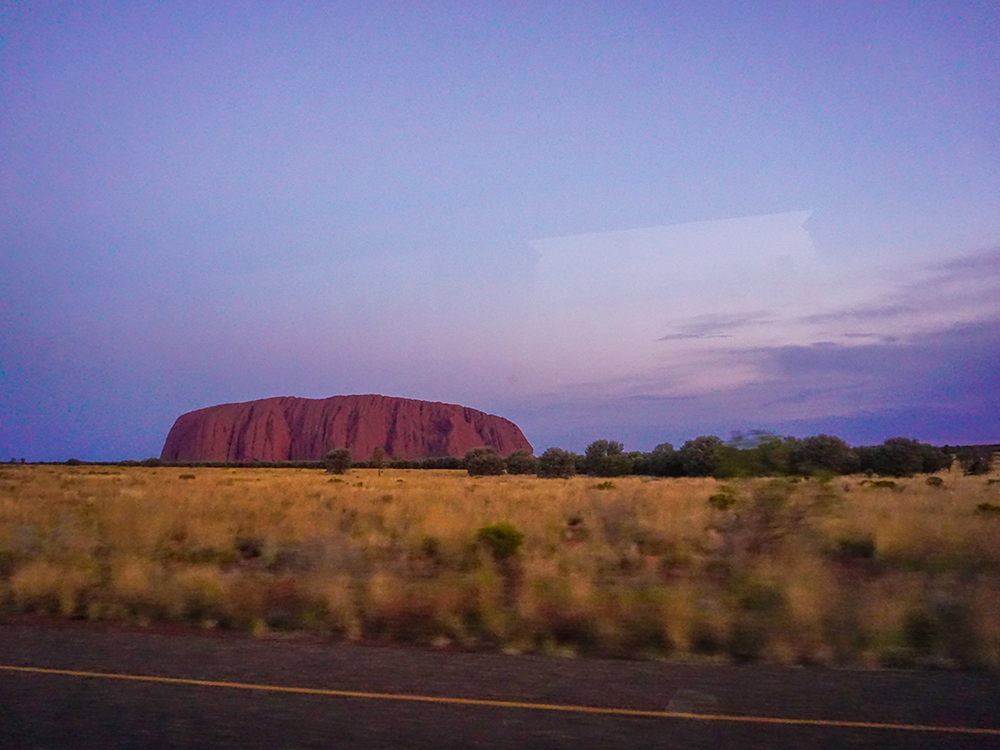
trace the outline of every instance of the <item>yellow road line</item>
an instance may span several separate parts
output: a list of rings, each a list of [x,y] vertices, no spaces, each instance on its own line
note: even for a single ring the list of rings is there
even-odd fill
[[[395,701],[405,701],[467,706],[499,707],[612,716],[681,719],[706,721],[889,730],[1000,736],[1000,728],[986,728],[869,722],[840,720],[804,719],[743,715],[708,714],[545,703],[384,693],[232,682],[170,677],[0,665],[0,671],[93,678],[152,683],[251,690],[283,693]]]

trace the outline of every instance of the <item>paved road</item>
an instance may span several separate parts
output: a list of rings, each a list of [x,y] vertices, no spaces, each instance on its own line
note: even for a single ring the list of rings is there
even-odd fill
[[[2,623],[0,627],[0,745],[4,748],[321,748],[641,748],[664,747],[707,748],[1000,748],[1000,677],[942,672],[866,671],[692,665],[439,652],[187,633],[149,632],[75,625]],[[430,702],[424,698],[478,700],[486,703]],[[173,681],[139,681],[133,676],[152,676]],[[621,709],[651,713],[645,716],[614,713]],[[801,720],[825,720],[832,724],[794,723]],[[789,720],[785,723],[762,722],[763,718]]]

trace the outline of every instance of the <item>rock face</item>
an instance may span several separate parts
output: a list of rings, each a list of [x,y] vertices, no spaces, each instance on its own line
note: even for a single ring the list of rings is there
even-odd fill
[[[376,446],[381,446],[387,455],[404,459],[446,456],[462,456],[474,447],[493,446],[504,457],[518,449],[533,450],[519,428],[507,419],[457,405],[375,395],[351,395],[320,399],[278,397],[243,403],[218,405],[190,412],[178,417],[168,435],[160,457],[166,462],[219,461],[231,462],[246,461],[319,460],[334,448],[349,448],[355,460],[367,460]]]

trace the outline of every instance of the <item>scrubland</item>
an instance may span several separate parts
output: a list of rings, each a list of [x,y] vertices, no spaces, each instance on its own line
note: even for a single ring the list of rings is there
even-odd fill
[[[938,487],[923,476],[889,482],[857,476],[822,480],[708,479],[473,477],[454,471],[353,470],[339,478],[314,470],[0,466],[0,611],[138,623],[173,622],[252,631],[302,631],[333,638],[550,653],[811,664],[1000,668],[1000,481],[945,472]]]

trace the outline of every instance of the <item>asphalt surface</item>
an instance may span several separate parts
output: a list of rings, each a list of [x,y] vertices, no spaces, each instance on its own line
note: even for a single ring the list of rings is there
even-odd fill
[[[0,622],[0,747],[6,748],[414,748],[797,748],[1000,748],[1000,678],[994,675],[945,672],[875,671],[698,665],[443,652],[181,632],[152,632],[93,626]],[[433,702],[427,699],[479,700],[487,703]],[[622,715],[620,709],[655,712],[651,715]],[[136,677],[170,678],[177,681],[139,681]],[[318,692],[288,692],[289,687]],[[34,670],[68,670],[76,674]]]

